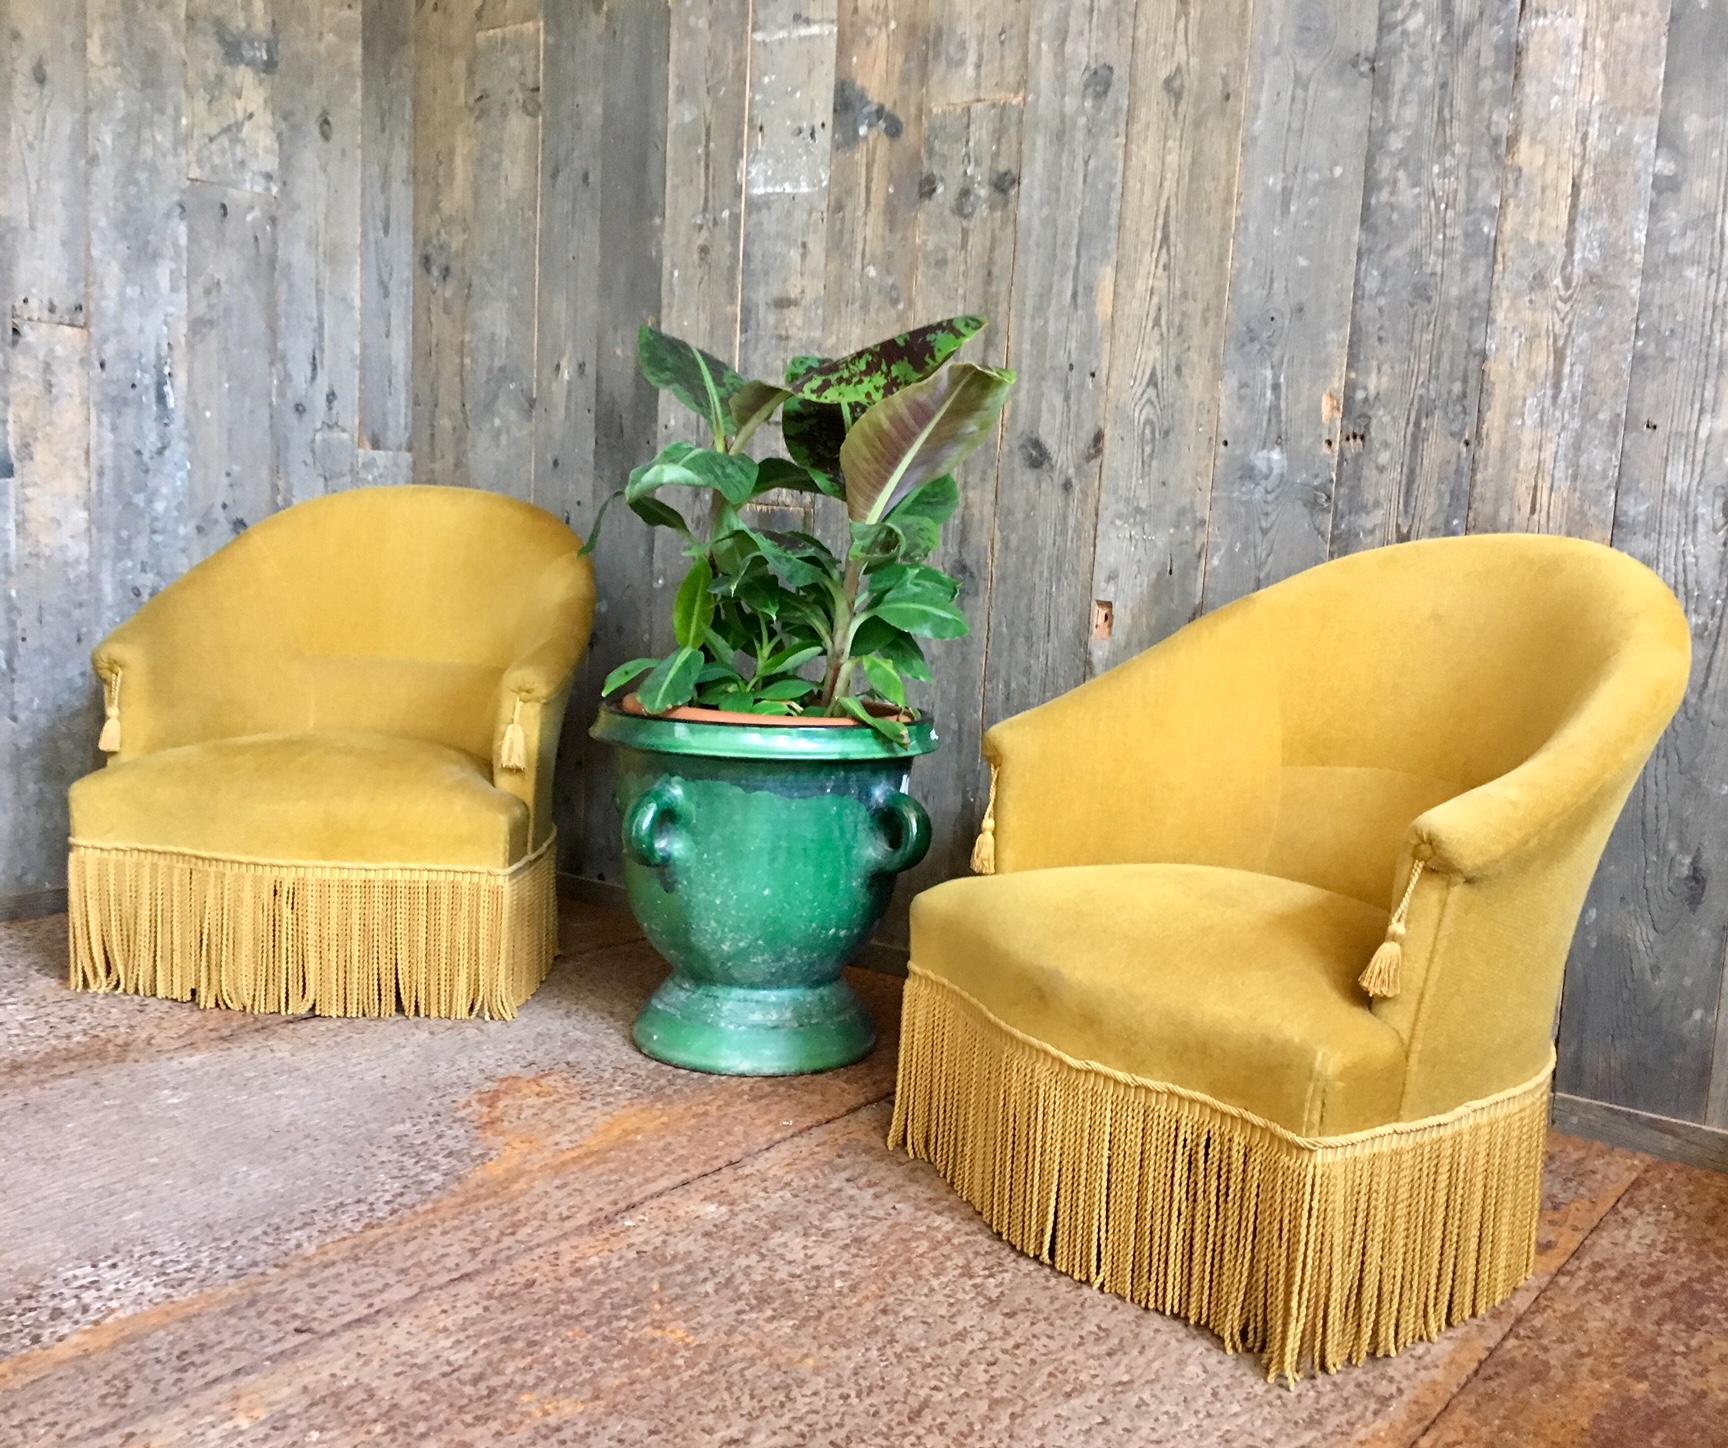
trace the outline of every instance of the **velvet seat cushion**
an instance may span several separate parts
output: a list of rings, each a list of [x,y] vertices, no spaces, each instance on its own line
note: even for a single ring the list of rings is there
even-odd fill
[[[121,762],[78,780],[70,794],[71,832],[75,843],[190,852],[247,860],[502,869],[524,858],[529,842],[529,807],[518,797],[493,785],[489,762],[452,747],[398,736],[351,730],[257,734],[184,745]]]
[[[1401,1036],[1375,1015],[1355,980],[1387,930],[1387,911],[1311,885],[1243,870],[1197,865],[1124,864],[1050,868],[950,881],[917,896],[911,914],[911,967],[957,988],[1006,1025],[1073,1058],[1209,1096],[1304,1135],[1337,1135],[1397,1119],[1406,1057]]]

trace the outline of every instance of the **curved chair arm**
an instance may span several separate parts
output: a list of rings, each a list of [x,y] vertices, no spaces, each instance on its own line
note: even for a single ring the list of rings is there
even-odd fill
[[[1142,862],[1209,863],[1256,869],[1266,856],[1278,801],[1280,735],[1275,664],[1252,597],[1214,613],[1119,667],[1046,704],[996,725],[987,733],[983,750],[997,774],[993,813],[995,868],[1001,872],[1077,864]]]
[[[1499,872],[1617,788],[1628,771],[1635,776],[1684,695],[1690,659],[1690,631],[1676,603],[1668,629],[1603,676],[1592,695],[1581,701],[1570,719],[1531,758],[1509,772],[1428,810],[1413,823],[1413,841],[1426,848],[1436,867],[1471,879]]]
[[[587,649],[591,634],[596,592],[590,559],[572,552],[537,579],[527,614],[535,635],[505,671],[499,689],[492,764],[494,785],[524,800],[531,812],[531,840],[536,847],[550,835],[553,818],[553,786],[557,750],[573,676]]]
[[[106,715],[100,746],[115,762],[197,741],[289,726],[296,704],[294,682],[282,662],[289,652],[286,609],[279,607],[280,577],[263,542],[247,533],[187,572],[147,602],[94,649],[91,662],[104,688]]]
[[[1413,893],[1403,948],[1403,986],[1394,998],[1374,1002],[1375,1014],[1399,1031],[1407,1043],[1406,1117],[1443,1111],[1537,1073],[1549,1054],[1552,1022],[1574,931],[1609,834],[1654,745],[1683,697],[1690,658],[1690,630],[1671,595],[1652,614],[1652,626],[1617,661],[1542,748],[1510,772],[1428,810],[1414,822],[1395,888],[1401,894],[1409,868],[1419,860],[1424,867]]]

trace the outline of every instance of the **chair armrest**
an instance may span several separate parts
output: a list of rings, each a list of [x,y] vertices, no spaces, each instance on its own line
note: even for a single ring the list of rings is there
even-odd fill
[[[595,599],[594,571],[588,558],[572,553],[547,570],[536,583],[528,616],[534,633],[505,671],[500,686],[494,735],[493,783],[525,801],[531,812],[531,837],[535,848],[551,835],[553,816],[552,792],[558,746],[572,680],[591,638]]]
[[[1425,851],[1435,869],[1471,880],[1503,871],[1606,798],[1622,798],[1684,696],[1689,660],[1689,635],[1681,619],[1678,629],[1625,655],[1574,708],[1571,715],[1532,757],[1508,772],[1426,811],[1412,826],[1412,846]]]
[[[101,745],[117,762],[193,742],[290,726],[305,708],[290,661],[296,653],[290,633],[294,613],[286,605],[289,593],[261,529],[247,532],[196,565],[149,600],[92,650],[93,665],[104,686],[108,714]]]
[[[998,872],[1083,864],[1140,862],[1209,863],[1255,869],[1265,859],[1277,807],[1280,746],[1276,671],[1252,597],[1210,615],[1121,666],[1037,708],[999,723],[986,734],[984,751],[995,771],[994,852]]]

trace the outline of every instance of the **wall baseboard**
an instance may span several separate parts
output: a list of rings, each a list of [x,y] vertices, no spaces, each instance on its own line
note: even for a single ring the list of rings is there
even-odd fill
[[[558,892],[562,898],[607,908],[623,910],[628,908],[623,886],[617,883],[600,881],[560,871],[557,876]],[[891,976],[906,977],[908,949],[888,942],[870,941],[856,956],[853,963],[860,967]]]
[[[1675,1119],[1579,1097],[1557,1093],[1553,1096],[1552,1123],[1556,1130],[1686,1164],[1728,1173],[1728,1130]]]
[[[12,892],[0,894],[0,922],[32,919],[65,912],[67,905],[67,892],[64,886],[37,890]]]

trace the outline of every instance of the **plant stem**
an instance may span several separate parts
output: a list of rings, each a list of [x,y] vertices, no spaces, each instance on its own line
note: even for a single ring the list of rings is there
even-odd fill
[[[863,571],[861,562],[854,560],[848,563],[844,579],[842,600],[836,610],[827,668],[819,700],[824,712],[830,712],[835,699],[841,696],[850,676],[849,652],[852,616],[861,584]]]

